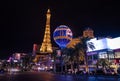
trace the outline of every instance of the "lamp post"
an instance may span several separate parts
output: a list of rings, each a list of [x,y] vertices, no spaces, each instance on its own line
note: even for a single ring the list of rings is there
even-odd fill
[[[56,73],[56,51],[55,53],[56,49],[53,53],[53,72]]]
[[[60,60],[61,68],[61,73],[63,73],[63,53],[61,49],[61,52]]]

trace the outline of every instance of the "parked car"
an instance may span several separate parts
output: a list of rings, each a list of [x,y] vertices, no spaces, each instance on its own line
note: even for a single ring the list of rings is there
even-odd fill
[[[104,73],[105,71],[105,75],[115,75],[116,74],[114,69],[105,69]]]
[[[18,68],[8,68],[8,72],[16,73],[22,71]]]

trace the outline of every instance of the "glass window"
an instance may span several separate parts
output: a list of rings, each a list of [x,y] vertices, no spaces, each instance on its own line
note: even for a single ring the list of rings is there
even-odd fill
[[[114,54],[109,54],[109,58],[114,58]]]
[[[88,55],[88,60],[92,60],[92,55],[90,55],[89,57]]]
[[[99,58],[107,58],[108,57],[106,52],[100,52],[99,54]]]
[[[115,52],[115,58],[120,58],[120,52]]]
[[[98,55],[96,54],[94,54],[93,57],[94,60],[97,60],[98,59]]]

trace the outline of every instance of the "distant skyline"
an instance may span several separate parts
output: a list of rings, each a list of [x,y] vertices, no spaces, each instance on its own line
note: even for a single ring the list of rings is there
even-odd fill
[[[51,0],[22,0],[18,1],[14,0],[5,0],[1,1],[0,2],[0,11],[1,9],[0,18],[0,28],[1,26],[0,33],[0,38],[1,36],[0,43],[0,58],[4,58],[10,56],[12,53],[17,52],[32,52],[32,48],[34,43],[40,44],[42,43],[45,29],[46,19],[46,13],[48,8],[50,8],[51,12],[51,38],[53,45],[53,46],[57,46],[53,39],[53,32],[57,26],[63,25],[67,25],[72,31],[73,33],[73,37],[77,37],[82,35],[82,30],[83,32],[84,28],[89,27],[93,29],[95,37],[105,37],[109,36],[114,37],[119,37],[120,35],[120,8],[119,1],[115,0],[84,0],[77,2],[79,1],[71,0],[55,0],[49,1]]]

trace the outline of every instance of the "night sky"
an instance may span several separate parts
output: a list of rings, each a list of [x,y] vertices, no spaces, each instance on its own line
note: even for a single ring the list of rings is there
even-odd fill
[[[93,29],[94,31],[94,35],[97,37],[104,37],[108,36],[115,37],[119,37],[120,35],[120,7],[119,0],[1,0],[0,3],[0,51],[0,58],[8,58],[12,53],[19,52],[32,52],[33,44],[35,43],[40,44],[42,43],[45,29],[46,19],[46,12],[49,7],[51,11],[51,38],[53,45],[53,46],[57,46],[54,41],[52,36],[54,29],[60,25],[67,25],[71,29],[73,33],[73,37],[77,37],[82,35],[82,30],[83,32],[84,28],[89,27]]]

